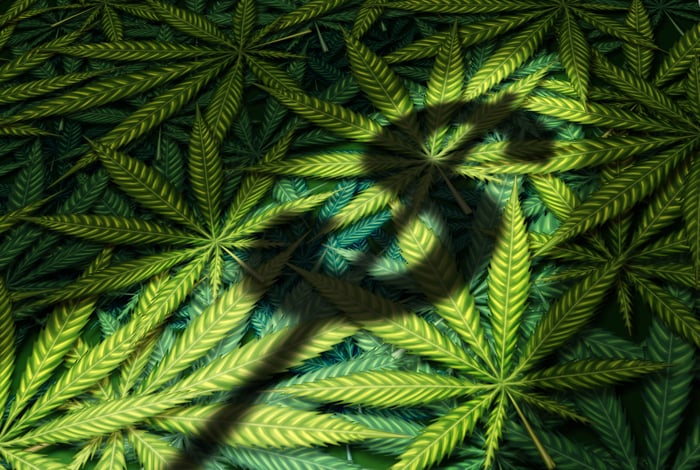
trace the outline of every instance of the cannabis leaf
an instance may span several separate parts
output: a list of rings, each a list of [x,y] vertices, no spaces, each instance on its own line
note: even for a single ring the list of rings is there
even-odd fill
[[[553,413],[569,417],[576,416],[575,412],[535,391],[562,390],[593,388],[633,378],[662,368],[663,364],[634,360],[591,359],[568,362],[533,371],[534,366],[573,336],[594,312],[602,291],[609,286],[613,278],[611,269],[601,269],[592,277],[573,286],[542,318],[523,346],[519,346],[521,318],[525,312],[530,280],[529,253],[526,228],[518,200],[518,191],[514,189],[504,212],[502,224],[497,236],[488,276],[489,328],[487,333],[470,293],[449,252],[436,235],[419,217],[414,217],[399,236],[399,243],[413,277],[440,317],[459,338],[456,343],[449,339],[431,322],[396,303],[349,283],[306,271],[299,271],[324,297],[338,307],[346,316],[386,342],[447,366],[455,371],[452,376],[431,378],[425,374],[413,372],[362,373],[294,385],[283,389],[286,393],[321,401],[338,402],[366,407],[407,406],[454,398],[458,404],[426,427],[403,453],[394,468],[429,468],[447,457],[477,426],[482,419],[486,420],[484,466],[492,465],[506,423],[514,409],[525,424],[530,426],[518,403],[526,396],[531,404]],[[553,468],[554,464],[545,449],[540,448],[547,467]]]

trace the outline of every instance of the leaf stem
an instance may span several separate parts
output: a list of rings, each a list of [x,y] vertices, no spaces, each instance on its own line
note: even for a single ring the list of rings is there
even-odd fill
[[[297,33],[293,34],[272,40],[265,43],[259,44],[255,46],[257,47],[264,47],[278,42],[312,33],[312,29],[308,29]]]
[[[262,284],[265,284],[265,280],[253,269],[244,261],[225,246],[221,246],[221,248],[235,260],[245,271]]]
[[[529,435],[533,441],[548,470],[552,470],[556,468],[556,464],[546,450],[534,431],[532,427],[515,400],[513,398],[509,392],[508,395],[515,408]]]
[[[448,188],[455,198],[458,205],[465,215],[468,215],[472,214],[472,210],[463,199],[457,190],[453,185],[447,176],[439,166],[437,168],[439,172],[444,180]]]

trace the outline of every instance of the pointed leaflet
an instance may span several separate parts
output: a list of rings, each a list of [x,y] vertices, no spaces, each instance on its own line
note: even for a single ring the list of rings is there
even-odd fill
[[[225,225],[222,231],[225,233],[233,229],[258,203],[267,193],[271,189],[274,182],[274,178],[267,175],[262,175],[255,173],[250,173],[245,175],[233,198],[233,202],[230,204],[225,217]],[[278,139],[269,151],[264,154],[261,164],[271,164],[283,158],[291,145],[293,135],[291,131]]]
[[[23,450],[7,448],[0,446],[0,455],[14,468],[20,470],[65,470],[66,467],[64,463],[56,461],[35,452],[31,452]]]
[[[294,26],[311,20],[329,11],[338,8],[350,0],[310,0],[294,10],[286,14],[279,17],[268,27],[261,29],[256,36],[253,37],[256,42],[262,35]]]
[[[531,56],[539,47],[545,35],[554,22],[556,15],[551,13],[523,30],[515,34],[500,47],[482,66],[472,77],[464,92],[464,99],[472,100],[484,94],[493,86],[499,83],[511,74]]]
[[[583,8],[574,8],[573,11],[585,22],[600,31],[610,35],[617,39],[622,41],[644,46],[650,48],[657,48],[653,41],[649,39],[642,34],[640,34],[633,28],[628,27],[625,23],[621,23],[611,18],[607,15],[600,14],[591,12],[592,8],[587,10]]]
[[[657,319],[653,319],[647,344],[647,359],[672,364],[669,368],[657,375],[648,379],[643,389],[645,428],[646,455],[651,468],[667,468],[667,462],[684,416],[692,388],[694,357],[694,348],[673,334]]]
[[[577,22],[571,13],[570,9],[566,8],[564,14],[564,19],[558,24],[559,53],[562,63],[572,85],[576,91],[581,101],[585,103],[587,101],[589,81],[590,51],[584,35]]]
[[[352,35],[346,34],[345,38],[349,61],[353,73],[360,87],[369,98],[373,105],[391,122],[399,125],[408,131],[412,137],[417,137],[418,126],[412,103],[408,93],[397,76],[383,59],[375,54]]]
[[[585,417],[580,415],[577,411],[573,411],[570,407],[560,402],[555,399],[551,399],[544,395],[527,389],[524,393],[516,390],[509,390],[509,396],[513,396],[548,413],[557,415],[567,420],[573,420],[582,423],[586,423],[587,421]]]
[[[42,145],[39,139],[35,139],[32,145],[28,147],[28,151],[23,155],[25,164],[14,180],[7,198],[7,209],[12,210],[16,210],[25,207],[40,200],[45,187],[45,181],[47,170],[45,169],[44,158],[42,150]]]
[[[524,24],[536,19],[542,15],[542,10],[528,13],[521,12],[513,15],[507,15],[503,14],[492,18],[459,26],[458,30],[461,46],[466,47],[485,42],[519,27]],[[419,39],[384,56],[385,60],[391,64],[406,61],[416,60],[435,56],[448,39],[450,32],[447,30],[438,32],[427,37]]]
[[[659,184],[666,179],[673,167],[690,153],[697,144],[692,141],[676,148],[660,153],[638,163],[623,171],[621,175],[604,184],[601,188],[575,209],[567,219],[558,229],[549,241],[544,244],[535,255],[540,255],[550,250],[555,246],[607,221],[629,209],[654,191]]]
[[[164,440],[159,436],[155,436],[148,432],[130,428],[127,435],[129,442],[135,451],[139,461],[143,466],[142,468],[151,470],[168,470],[171,466],[173,462],[177,461],[178,455],[177,449]]]
[[[662,86],[684,72],[690,65],[697,53],[700,46],[700,22],[696,22],[693,26],[688,29],[683,36],[676,42],[668,53],[664,55],[661,63],[654,78],[654,84],[657,86]]]
[[[326,192],[305,197],[270,207],[254,214],[249,218],[242,221],[239,225],[223,235],[221,240],[234,242],[237,239],[253,235],[273,226],[283,223],[320,205],[334,193]]]
[[[213,233],[218,228],[221,208],[223,177],[223,164],[218,145],[205,121],[197,108],[196,118],[189,142],[189,172],[190,184],[197,206],[203,215],[209,230]]]
[[[678,453],[673,466],[673,470],[693,470],[697,468],[700,463],[700,419],[696,418],[691,431],[686,436],[685,442],[682,448]]]
[[[15,356],[15,325],[13,317],[9,294],[5,286],[4,280],[0,277],[0,330],[3,334],[0,334],[0,409],[4,409],[5,404],[9,396],[11,383],[14,370]]]
[[[437,311],[474,351],[478,356],[488,364],[492,364],[489,348],[480,321],[480,315],[475,306],[474,300],[450,253],[435,234],[419,217],[411,216],[397,237],[402,255],[408,262],[408,268],[423,292],[434,305]]]
[[[126,218],[108,215],[76,215],[64,215],[24,218],[27,220],[62,233],[108,244],[160,244],[187,245],[191,244],[194,238],[192,234],[167,226],[158,224],[137,218]]]
[[[220,81],[212,98],[207,107],[205,114],[205,120],[212,132],[214,138],[218,143],[222,142],[233,122],[239,110],[242,103],[244,70],[243,61],[239,59],[235,63],[227,72]]]
[[[529,338],[521,354],[518,370],[529,370],[541,359],[545,357],[555,350],[569,339],[587,323],[593,315],[597,306],[602,300],[603,296],[612,285],[622,262],[614,261],[595,271],[569,289],[544,315]]]
[[[34,4],[38,0],[15,0],[14,2],[8,2],[2,15],[0,15],[0,27],[4,27],[10,23],[10,22],[18,17],[26,10]],[[11,7],[9,4],[11,3]]]
[[[8,444],[25,446],[40,443],[44,444],[71,443],[118,431],[140,423],[147,418],[157,415],[175,406],[183,404],[185,400],[175,395],[159,396],[157,401],[150,395],[140,395],[102,401],[80,407],[75,411],[67,413],[46,423],[25,432],[22,436],[9,441]]]
[[[284,387],[275,391],[320,401],[375,407],[413,406],[440,400],[444,400],[474,393],[480,386],[459,378],[454,377],[406,371],[383,371],[368,371]]]
[[[166,22],[175,28],[190,36],[212,43],[228,47],[233,46],[228,38],[219,30],[217,26],[205,17],[188,10],[156,0],[146,0],[150,7]]]
[[[393,174],[382,180],[381,184],[375,184],[361,191],[346,205],[330,219],[324,229],[324,233],[344,228],[365,218],[387,208],[389,204],[396,200],[400,193],[410,186],[416,186],[416,181],[422,170],[418,165]],[[430,177],[429,174],[423,177]]]
[[[173,115],[189,102],[212,80],[229,64],[229,60],[215,60],[185,79],[181,82],[154,98],[145,105],[139,108],[107,134],[99,139],[100,143],[116,148],[120,148],[144,135]]]
[[[689,165],[681,163],[669,176],[661,187],[650,197],[647,205],[641,211],[641,216],[636,224],[635,230],[631,240],[627,247],[628,253],[643,255],[645,251],[643,245],[667,228],[672,226],[682,215],[682,197]]]
[[[126,470],[126,460],[124,442],[124,438],[120,432],[116,432],[109,436],[101,457],[95,466],[93,470]]]
[[[527,96],[532,92],[542,79],[549,67],[542,67],[523,78],[502,86],[498,91],[493,93],[481,100],[471,113],[468,119],[456,125],[454,130],[450,130],[448,146],[447,144],[441,153],[456,152],[458,160],[462,158],[464,146],[473,146],[475,140],[496,128],[516,111],[521,105]],[[512,142],[506,141],[505,145],[512,145]],[[543,153],[541,157],[547,155]]]
[[[40,304],[52,303],[121,289],[149,279],[155,275],[186,261],[194,259],[201,254],[201,249],[182,249],[151,255],[105,268],[86,277],[79,279],[60,290],[50,294],[44,299],[39,300]]]
[[[527,232],[523,215],[519,204],[517,182],[514,182],[510,198],[506,206],[503,217],[495,242],[488,277],[488,300],[494,345],[501,377],[505,377],[507,372],[512,368],[511,360],[516,348],[520,327],[521,318],[525,310],[525,306],[530,290],[530,267]]]
[[[283,469],[288,470],[361,470],[367,467],[352,463],[345,458],[330,455],[323,449],[314,448],[284,449],[263,449],[243,447],[232,448],[228,447],[223,450],[224,457],[220,459],[235,468],[249,468],[253,470]]]
[[[158,395],[168,396],[172,394],[184,395],[190,398],[209,395],[216,392],[229,392],[235,387],[257,381],[290,368],[301,365],[303,361],[316,356],[328,350],[343,339],[356,333],[360,328],[340,318],[325,318],[312,324],[298,324],[267,335],[257,340],[251,341],[227,354],[219,357],[190,373]]]
[[[164,66],[128,73],[114,77],[101,78],[93,81],[82,87],[42,101],[24,108],[11,118],[14,120],[28,120],[51,116],[71,113],[95,107],[148,91],[154,87],[178,78],[199,68],[213,65],[212,62],[201,61]]]
[[[151,393],[207,353],[231,331],[245,319],[252,308],[274,281],[296,246],[293,246],[255,270],[265,280],[263,284],[250,277],[246,277],[240,282],[229,288],[198,316],[191,320],[186,329],[180,334],[171,348],[152,370],[140,385],[140,393]]]
[[[7,104],[22,101],[26,101],[76,84],[103,73],[102,72],[91,72],[73,73],[35,80],[28,81],[9,87],[3,87],[0,97],[0,104]],[[15,115],[11,120],[19,120]]]
[[[113,8],[112,8],[106,4],[102,8],[102,28],[108,40],[113,41],[123,40],[124,35],[122,22],[119,16]]]
[[[622,47],[626,62],[633,72],[643,78],[647,78],[649,76],[654,55],[652,48],[623,41]],[[633,0],[626,18],[626,24],[649,41],[653,43],[653,32],[648,13],[642,0]]]
[[[254,405],[245,409],[239,409],[233,405],[215,405],[193,406],[171,412],[152,420],[152,425],[163,430],[191,435],[200,435],[207,436],[210,432],[220,436],[227,445],[238,447],[280,448],[309,447],[316,445],[336,445],[342,442],[351,442],[374,438],[394,438],[403,436],[392,433],[374,430],[333,415],[287,407],[262,404]],[[235,416],[234,420],[218,418],[228,414]]]
[[[347,282],[318,274],[296,269],[310,284],[338,308],[349,316],[351,320],[359,322],[364,328],[387,342],[460,370],[483,377],[489,377],[471,356],[467,355],[462,348],[456,345],[439,331],[433,324],[405,309],[399,305],[361,288]]]
[[[486,425],[485,440],[484,445],[485,449],[484,468],[490,468],[497,453],[500,439],[503,433],[505,423],[508,419],[508,405],[506,393],[501,392],[493,402],[495,409],[490,410],[489,416]]]
[[[692,258],[696,288],[700,288],[700,155],[696,154],[691,161],[690,172],[687,179],[684,183],[684,195],[682,202],[683,217],[685,222],[685,231]]]
[[[400,457],[400,461],[393,466],[391,470],[423,470],[431,467],[450,455],[453,450],[472,432],[492,401],[494,396],[492,393],[471,400],[458,406],[429,425],[418,435]]]
[[[429,1],[417,0],[398,0],[390,3],[390,8],[402,9],[410,11],[440,13],[448,14],[481,13],[497,13],[515,11],[522,9],[538,8],[542,8],[544,2],[526,0],[522,1],[512,0],[503,0],[496,3],[479,0],[433,0]]]
[[[39,389],[51,376],[80,335],[93,310],[96,298],[89,298],[84,300],[65,302],[55,307],[33,345],[15,392],[15,398],[5,423],[10,423]],[[105,249],[92,263],[83,274],[86,276],[106,266],[111,258],[111,249]]]
[[[300,93],[282,89],[261,87],[288,108],[308,120],[337,134],[342,137],[362,142],[372,142],[378,140],[384,132],[381,125],[377,122],[342,106]]]
[[[700,55],[698,55],[691,65],[685,85],[687,95],[689,104],[690,107],[697,116],[700,116]]]
[[[246,45],[247,40],[255,25],[256,17],[256,6],[254,0],[240,0],[236,5],[233,15],[232,21],[233,27],[233,34],[234,40],[240,47]]]
[[[629,97],[638,101],[645,106],[670,119],[679,121],[680,129],[696,125],[684,112],[680,106],[658,87],[610,62],[605,56],[594,49],[592,52],[594,72],[602,78],[608,81]]]
[[[385,7],[377,5],[371,0],[365,1],[359,6],[353,25],[351,33],[358,38],[362,37],[375,23],[383,14],[385,10]]]
[[[638,292],[654,313],[675,333],[700,347],[700,321],[694,311],[652,280],[628,273],[628,277],[632,280]]]
[[[91,143],[95,149],[114,182],[127,194],[143,206],[156,212],[174,221],[195,229],[200,230],[198,222],[187,203],[182,197],[174,186],[156,171],[140,161],[99,143]]]
[[[222,50],[203,46],[193,46],[162,41],[139,40],[139,41],[126,40],[84,44],[64,47],[55,49],[60,53],[83,58],[123,61],[148,61],[156,57],[160,60],[195,59],[211,56],[222,56]],[[193,64],[188,64],[191,69]]]
[[[575,390],[600,387],[634,379],[643,375],[663,370],[668,364],[647,361],[620,359],[585,359],[557,365],[528,374],[521,379],[529,386],[554,390]]]
[[[604,164],[664,146],[687,140],[684,136],[665,136],[625,137],[612,137],[604,139],[587,139],[568,141],[521,141],[517,147],[511,142],[493,142],[475,145],[466,151],[464,167],[456,167],[455,173],[470,169],[471,163],[481,163],[480,168],[485,172],[512,174],[533,173],[540,174],[581,169]]]
[[[618,106],[592,102],[583,103],[577,100],[568,98],[547,96],[530,96],[524,105],[525,108],[535,112],[574,122],[608,128],[626,130],[635,130],[655,132],[678,132],[678,127],[665,119],[641,114],[628,111]]]
[[[82,31],[73,31],[65,35],[48,42],[44,43],[39,47],[31,49],[23,54],[7,62],[0,66],[0,84],[18,76],[44,63],[55,54],[51,49],[63,46],[67,46],[75,41],[82,35]]]
[[[160,325],[180,304],[189,293],[203,270],[203,262],[194,262],[184,268],[173,277],[162,282],[156,280],[151,282],[146,291],[142,296],[131,319],[111,335],[85,353],[53,382],[44,394],[21,416],[11,431],[16,434],[29,424],[37,421],[64,403],[100,381],[127,360],[147,333]]]
[[[558,220],[562,221],[566,220],[574,209],[581,203],[576,193],[569,188],[566,183],[558,177],[548,174],[546,175],[530,175],[530,181],[538,192],[543,202],[547,208]],[[607,253],[607,248],[604,241],[598,232],[591,233],[590,239],[597,251],[601,253]],[[604,262],[604,256],[599,259]],[[563,250],[559,250],[558,253],[563,253]],[[594,252],[590,254],[597,255]]]
[[[591,394],[579,394],[576,399],[576,403],[591,424],[592,429],[599,437],[601,441],[608,449],[617,464],[616,469],[625,470],[637,470],[639,466],[632,430],[626,417],[625,410],[621,401],[615,393],[609,390],[601,390]]]
[[[321,153],[293,158],[288,158],[281,161],[250,168],[254,171],[286,176],[297,176],[327,178],[346,178],[362,176],[367,177],[373,176],[377,173],[388,172],[395,172],[405,168],[407,164],[406,158],[399,155],[383,154],[374,155],[369,152],[345,151],[327,151]]]
[[[449,128],[448,124],[457,110],[461,98],[465,69],[459,40],[458,27],[455,21],[449,35],[437,54],[429,79],[425,99],[425,106],[427,110],[426,120],[428,139],[427,145],[429,150],[434,153],[438,151]]]

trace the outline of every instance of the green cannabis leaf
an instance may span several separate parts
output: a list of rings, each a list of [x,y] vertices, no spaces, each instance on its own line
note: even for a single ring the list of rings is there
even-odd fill
[[[311,399],[372,407],[409,406],[458,397],[458,405],[428,425],[403,453],[394,468],[429,468],[446,458],[463,439],[472,433],[482,419],[486,421],[484,466],[490,466],[498,449],[503,430],[514,409],[527,427],[528,422],[519,404],[527,395],[529,403],[550,412],[574,418],[577,413],[534,391],[576,390],[599,387],[663,369],[663,364],[634,360],[591,359],[568,362],[533,371],[536,365],[575,334],[594,312],[602,291],[610,286],[615,271],[608,265],[574,286],[544,315],[532,333],[519,348],[520,327],[526,308],[530,282],[530,258],[525,224],[518,200],[518,191],[514,189],[504,212],[502,225],[496,238],[488,275],[488,296],[490,332],[487,336],[473,297],[440,239],[418,218],[414,218],[399,237],[399,243],[417,284],[433,305],[437,313],[458,336],[459,340],[455,343],[428,321],[403,307],[357,286],[309,272],[301,273],[321,294],[362,327],[389,343],[450,367],[455,371],[454,376],[434,376],[412,372],[362,373],[311,382],[285,388],[285,392]],[[554,462],[538,442],[546,466],[554,469]]]
[[[0,0],[0,466],[9,469],[319,469],[428,468],[695,469],[700,461],[697,393],[700,284],[700,10],[694,1],[618,0],[216,0]]]

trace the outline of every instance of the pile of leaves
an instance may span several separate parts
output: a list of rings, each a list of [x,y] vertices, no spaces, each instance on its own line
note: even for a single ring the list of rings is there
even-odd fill
[[[694,469],[700,467],[700,419],[697,358],[700,340],[700,6],[687,0],[145,0],[4,0],[0,2],[0,464],[9,469],[274,469],[429,468]]]

